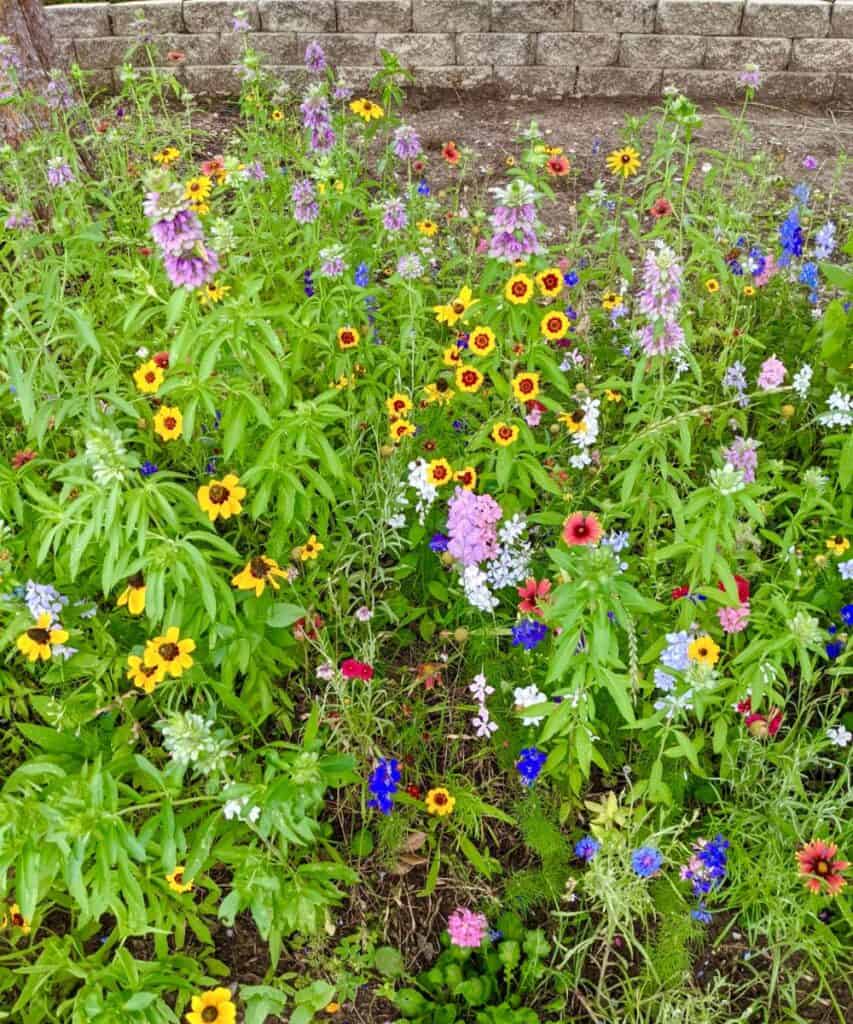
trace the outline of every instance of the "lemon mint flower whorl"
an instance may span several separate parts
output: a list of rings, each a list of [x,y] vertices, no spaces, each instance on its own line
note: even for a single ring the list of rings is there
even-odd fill
[[[146,182],[148,189],[143,209],[151,224],[151,232],[162,253],[167,274],[173,286],[197,289],[212,280],[220,268],[218,255],[206,247],[201,223],[196,212],[192,209],[181,184],[170,182],[167,171],[157,170],[150,173]]]
[[[529,183],[517,178],[505,186],[490,189],[496,198],[496,205],[489,219],[495,231],[490,242],[489,256],[509,262],[513,262],[543,251],[536,233],[536,206],[537,192]]]

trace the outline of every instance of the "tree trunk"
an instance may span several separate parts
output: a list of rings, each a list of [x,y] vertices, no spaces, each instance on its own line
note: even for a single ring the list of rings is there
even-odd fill
[[[23,92],[43,92],[49,80],[49,71],[55,64],[55,53],[50,29],[41,0],[0,0],[0,97]],[[0,104],[0,127],[7,142],[17,145],[26,133],[28,118],[17,103]]]

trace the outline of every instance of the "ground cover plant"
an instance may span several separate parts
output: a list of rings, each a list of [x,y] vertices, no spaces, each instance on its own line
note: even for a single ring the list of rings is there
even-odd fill
[[[297,89],[270,80],[247,44],[239,123],[219,150],[197,130],[194,101],[166,74],[127,64],[119,97],[94,107],[58,77],[44,97],[29,96],[10,48],[2,49],[3,95],[31,118],[27,141],[2,151],[0,649],[3,784],[0,799],[0,1019],[26,1022],[424,1021],[523,1024],[551,1021],[844,1020],[849,1011],[850,705],[852,401],[853,246],[843,153],[828,169],[803,152],[800,179],[785,182],[750,144],[745,112],[761,81],[749,68],[727,150],[699,148],[697,107],[676,92],[617,136],[570,155],[530,123],[508,142],[504,183],[478,191],[475,155],[460,138],[429,154],[399,112],[408,77],[389,56],[366,91],[352,93],[313,43]]]

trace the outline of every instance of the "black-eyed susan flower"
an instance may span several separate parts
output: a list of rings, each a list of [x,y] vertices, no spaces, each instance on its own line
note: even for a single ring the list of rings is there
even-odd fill
[[[438,232],[438,225],[433,221],[429,219],[424,219],[416,223],[417,228],[419,232],[427,237],[432,237]]]
[[[425,803],[428,813],[441,817],[451,814],[455,806],[456,800],[445,787],[438,787],[428,791],[425,799]]]
[[[69,635],[67,631],[53,624],[51,612],[43,612],[36,621],[35,625],[27,630],[17,638],[16,647],[29,661],[34,662],[38,660],[47,661],[51,658],[54,646],[64,644],[67,640]]]
[[[504,422],[498,422],[493,428],[491,434],[492,439],[500,446],[507,447],[515,442],[519,435],[519,430],[518,426],[508,424]]]
[[[622,400],[622,394],[618,391],[613,390],[607,387],[604,392],[607,402],[620,403]]]
[[[718,292],[720,288],[719,280],[712,278],[708,278],[704,283],[704,287],[710,294],[714,294]]]
[[[14,903],[9,907],[8,914],[3,914],[0,918],[0,929],[9,926],[20,930],[23,935],[28,935],[31,930],[31,923],[23,916],[17,903]]]
[[[470,333],[469,342],[469,351],[475,356],[484,357],[490,354],[495,348],[495,336],[493,331],[489,327],[481,325],[476,325]]]
[[[195,642],[189,638],[181,639],[179,628],[173,626],[168,629],[165,635],[159,636],[147,642],[143,657],[144,663],[147,667],[162,668],[165,673],[177,679],[194,664],[191,654],[196,648]]]
[[[236,1024],[236,1008],[232,1000],[230,989],[220,987],[192,997],[191,1004],[191,1011],[186,1014],[187,1024]]]
[[[249,561],[241,572],[232,577],[231,584],[236,588],[242,590],[254,590],[256,597],[260,597],[267,585],[276,590],[280,589],[280,585],[277,581],[277,577],[282,578],[287,576],[287,572],[281,568],[275,560],[262,555],[254,557]]]
[[[463,392],[468,393],[476,393],[480,388],[484,381],[484,375],[473,366],[462,365],[457,368],[455,381],[458,389]]]
[[[361,98],[352,101],[349,105],[352,112],[356,114],[368,123],[372,120],[381,118],[384,114],[384,109],[378,104],[365,98]]]
[[[340,349],[345,351],[356,348],[359,344],[360,336],[359,332],[356,328],[349,326],[345,326],[338,329],[337,334],[337,338]]]
[[[404,417],[412,408],[412,402],[406,394],[399,393],[395,393],[385,401],[389,417]]]
[[[125,588],[117,599],[117,607],[127,607],[130,614],[135,616],[142,614],[145,608],[146,588],[144,576],[140,571],[129,578]]]
[[[181,437],[183,424],[181,412],[178,408],[164,405],[160,407],[154,417],[154,429],[163,441],[172,441]]]
[[[324,549],[324,545],[319,542],[316,536],[312,534],[303,545],[297,549],[299,559],[304,562],[311,560],[316,560]]]
[[[214,280],[209,282],[202,288],[198,292],[199,298],[202,304],[216,304],[223,300],[231,289],[229,285],[224,285]]]
[[[473,491],[476,487],[478,479],[478,475],[474,467],[466,466],[454,473],[454,481],[460,485],[465,490]]]
[[[518,400],[523,402],[530,401],[536,398],[540,391],[540,374],[537,372],[524,371],[517,374],[512,380],[511,384],[514,395]]]
[[[168,884],[171,891],[178,893],[184,893],[192,891],[193,887],[193,880],[185,880],[185,869],[183,865],[177,865],[174,870],[165,876]]]
[[[602,296],[601,304],[603,309],[610,311],[619,308],[623,303],[622,295],[613,291],[606,291]]]
[[[536,274],[536,282],[542,295],[553,298],[560,294],[564,285],[564,280],[563,275],[559,268],[551,267],[541,271]]]
[[[414,435],[416,431],[414,424],[407,420],[403,419],[397,419],[392,422],[389,429],[391,440],[395,442],[399,442],[405,437]]]
[[[566,426],[570,433],[583,433],[587,431],[586,413],[584,409],[579,408],[569,413],[563,413],[558,416],[558,420]]]
[[[270,113],[271,120],[275,123],[280,123],[284,118],[284,113],[279,109],[275,109]]]
[[[173,163],[178,160],[181,154],[179,150],[173,146],[167,146],[153,154],[153,160],[157,163],[164,167],[168,167]]]
[[[526,304],[531,298],[533,294],[533,281],[527,274],[515,274],[507,282],[504,289],[504,295],[507,300],[513,304]]]
[[[213,480],[208,484],[200,486],[197,491],[197,500],[202,510],[208,514],[210,522],[214,522],[218,518],[226,520],[235,515],[239,515],[242,510],[242,501],[246,495],[246,489],[240,485],[239,477],[234,474],[228,474],[221,480]]]
[[[607,166],[614,175],[621,175],[625,178],[636,174],[641,166],[640,156],[637,150],[629,146],[611,152],[606,159]]]
[[[545,337],[551,340],[558,340],[564,338],[570,326],[568,319],[565,314],[560,311],[553,311],[546,314],[542,319],[540,323],[540,330]]]
[[[447,404],[452,401],[455,393],[450,387],[447,381],[440,379],[433,383],[430,383],[424,386],[425,401],[429,404],[437,404],[442,405]]]
[[[720,649],[710,636],[706,635],[702,635],[694,639],[688,647],[688,657],[691,661],[695,661],[708,667],[713,667],[719,659]]]
[[[850,547],[850,542],[847,537],[840,535],[836,535],[826,540],[826,547],[834,556],[839,557],[845,553]]]
[[[744,285],[742,291],[743,295],[748,298],[753,297],[756,293],[756,289],[751,285]]]
[[[152,693],[156,687],[165,677],[165,670],[161,664],[146,665],[141,657],[137,655],[129,655],[127,661],[128,669],[125,676],[134,685],[148,694]]]
[[[163,382],[164,378],[164,371],[152,360],[148,360],[139,366],[133,373],[133,378],[136,386],[139,391],[145,394],[156,394]]]
[[[433,310],[438,323],[444,323],[452,327],[457,323],[478,300],[474,299],[470,287],[466,285],[462,287],[456,297],[449,304],[433,306]]]
[[[426,474],[427,482],[434,487],[443,487],[453,479],[453,470],[449,462],[443,458],[438,458],[430,461],[427,467]]]
[[[210,195],[212,188],[212,181],[207,175],[199,175],[186,182],[184,192],[184,198],[193,204],[202,204]]]
[[[455,344],[444,349],[442,356],[443,365],[453,367],[457,366],[461,363],[462,357],[462,350]]]

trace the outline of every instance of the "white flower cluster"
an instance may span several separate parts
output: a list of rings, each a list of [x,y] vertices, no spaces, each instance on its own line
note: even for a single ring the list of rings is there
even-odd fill
[[[423,525],[427,513],[436,499],[438,492],[437,488],[428,482],[427,477],[428,463],[423,459],[418,459],[408,464],[408,485],[417,492],[418,498],[415,507],[421,525]]]
[[[547,695],[540,691],[534,683],[526,687],[516,687],[513,692],[514,704],[516,709],[521,711],[532,706],[546,703],[548,699]],[[524,724],[534,726],[539,724],[545,717],[541,715],[521,715]]]
[[[830,411],[818,416],[818,420],[823,426],[849,428],[853,423],[853,396],[844,393],[839,389],[835,389],[827,400],[827,405]]]
[[[744,472],[727,461],[723,468],[716,468],[711,470],[710,475],[711,486],[724,496],[732,495],[741,491],[745,488]]]
[[[801,399],[805,399],[807,395],[813,376],[813,369],[809,364],[805,364],[797,371],[792,380],[792,386],[794,390]]]
[[[569,462],[573,468],[580,469],[590,465],[592,461],[590,451],[597,441],[599,434],[599,422],[600,400],[588,397],[580,403],[584,413],[584,429],[574,432],[571,436],[571,441],[574,446],[579,449],[579,454],[570,457]]]
[[[474,607],[482,611],[489,612],[494,611],[500,600],[489,590],[487,574],[478,565],[474,564],[464,568],[460,576],[460,581],[467,600]]]
[[[472,720],[472,724],[475,728],[475,735],[480,738],[487,738],[498,729],[498,725],[492,720],[485,702],[487,697],[494,693],[494,688],[488,684],[485,676],[482,672],[475,676],[469,690],[474,696],[478,704],[477,713]]]
[[[500,543],[496,556],[488,562],[487,579],[491,586],[497,589],[520,585],[529,575],[531,570],[532,548],[529,542],[520,540],[527,526],[526,520],[517,514],[504,523],[498,533]]]
[[[241,797],[229,799],[223,806],[223,814],[227,821],[236,819],[245,823],[255,824],[261,816],[261,808],[256,805],[248,807],[249,801],[249,797],[245,795]]]

